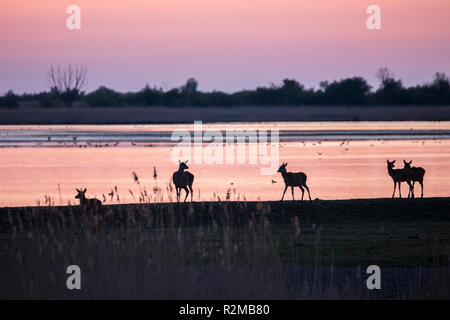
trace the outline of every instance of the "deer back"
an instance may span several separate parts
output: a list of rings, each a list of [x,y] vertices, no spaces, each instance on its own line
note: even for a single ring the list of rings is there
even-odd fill
[[[289,186],[300,186],[305,184],[307,179],[306,174],[305,174],[302,172],[292,173],[294,172],[287,172],[284,178],[285,184]]]
[[[89,203],[89,205],[93,208],[100,207],[102,204],[100,200],[93,198],[92,199],[88,199]]]
[[[183,173],[185,180],[186,184],[188,185],[192,185],[194,180],[194,175],[191,173],[187,171],[184,171]]]
[[[177,171],[173,173],[173,182],[176,187],[180,187],[182,188],[188,185],[190,177],[192,176],[192,182],[193,180],[193,175],[188,172],[181,172]]]
[[[402,168],[404,169],[391,169],[391,171],[389,173],[394,181],[401,181],[399,182],[406,181],[410,181],[413,173],[412,174],[412,170],[407,168]]]
[[[413,180],[417,181],[423,179],[423,177],[425,173],[425,169],[424,169],[421,167],[412,167],[411,170],[411,175],[413,179]]]
[[[89,198],[91,199],[85,198],[84,199],[80,199],[80,205],[83,209],[87,210],[92,209],[96,209],[101,207],[102,203],[101,201],[95,198]]]

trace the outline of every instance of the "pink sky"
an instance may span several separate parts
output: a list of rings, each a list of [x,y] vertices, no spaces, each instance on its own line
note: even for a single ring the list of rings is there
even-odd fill
[[[190,77],[198,78],[201,90],[216,90],[232,91],[280,82],[287,77],[296,79],[308,87],[317,86],[320,80],[332,80],[357,75],[365,77],[372,85],[376,85],[374,74],[379,67],[387,66],[409,86],[431,80],[434,72],[443,71],[450,75],[450,2],[446,0],[415,1],[411,0],[189,0],[1,0],[0,8],[0,95],[12,88],[16,93],[47,90],[46,73],[51,64],[81,64],[87,66],[88,91],[104,85],[120,91],[138,90],[147,83],[168,88],[181,85]],[[73,31],[66,29],[66,7],[71,4],[80,5],[82,13],[82,29]],[[380,5],[382,30],[370,32],[366,27],[366,8],[372,4]]]

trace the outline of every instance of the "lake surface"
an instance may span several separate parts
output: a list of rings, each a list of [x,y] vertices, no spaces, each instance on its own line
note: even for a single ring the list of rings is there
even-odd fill
[[[176,142],[171,140],[173,131],[194,132],[193,124],[176,125],[120,125],[40,126],[0,126],[0,206],[57,205],[75,204],[75,188],[87,188],[87,197],[96,197],[109,203],[127,203],[145,201],[174,201],[175,193],[169,182],[178,165],[171,157]],[[265,123],[222,123],[202,125],[202,132],[214,131],[225,134],[225,130],[268,130],[279,130],[279,163],[288,162],[288,171],[306,172],[312,199],[339,199],[391,197],[394,183],[387,173],[386,160],[397,160],[396,168],[403,168],[403,160],[413,160],[413,165],[425,167],[424,192],[426,197],[450,196],[450,122],[269,122]],[[237,200],[279,200],[285,187],[280,174],[262,175],[260,169],[265,166],[260,163],[208,164],[204,162],[198,163],[189,158],[189,171],[194,174],[194,201]],[[297,187],[294,198],[299,199],[301,192]],[[291,200],[292,196],[289,189],[284,199]],[[407,185],[403,184],[403,196],[407,196]],[[416,185],[416,195],[420,195],[420,186]],[[208,143],[203,143],[203,151],[208,147]],[[138,176],[138,182],[134,179],[133,172]],[[246,152],[250,150],[247,143]]]

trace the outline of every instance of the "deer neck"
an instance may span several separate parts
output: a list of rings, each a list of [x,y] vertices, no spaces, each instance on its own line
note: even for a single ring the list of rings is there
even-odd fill
[[[393,167],[388,166],[388,173],[392,178],[395,174],[395,169],[391,168]]]
[[[184,171],[184,169],[180,167],[178,170],[178,173],[183,173]]]
[[[87,203],[87,200],[85,196],[81,197],[80,198],[80,205],[83,205]]]
[[[281,173],[284,180],[287,181],[288,178],[287,171],[282,171]]]

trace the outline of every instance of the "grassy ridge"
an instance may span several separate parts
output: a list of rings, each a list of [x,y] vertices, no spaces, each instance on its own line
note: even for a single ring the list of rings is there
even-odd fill
[[[208,298],[212,299],[271,298],[450,298],[450,292],[447,284],[450,277],[450,202],[448,198],[428,198],[424,199],[365,199],[357,200],[261,202],[215,202],[107,205],[98,217],[82,213],[78,207],[46,207],[0,208],[0,297],[80,298],[146,298],[161,299]],[[381,266],[385,273],[382,292],[370,292],[362,285],[366,267],[373,264]],[[85,289],[77,293],[67,291],[65,269],[70,264],[79,264],[84,273]]]
[[[305,255],[315,248],[318,236],[320,237],[321,263],[347,266],[364,263],[370,260],[384,265],[397,266],[429,265],[437,260],[444,260],[448,258],[450,243],[450,199],[445,198],[410,199],[372,199],[319,201],[249,202],[202,202],[182,204],[132,204],[103,206],[100,233],[123,228],[182,228],[187,230],[199,228],[211,228],[215,226],[220,230],[232,226],[234,236],[247,231],[249,223],[270,225],[270,235],[280,243],[279,252],[285,263],[299,263]],[[87,218],[77,207],[28,207],[24,208],[0,208],[0,232],[7,233],[15,230],[45,230],[50,223],[56,230],[82,230]],[[312,263],[316,257],[308,254],[307,262]]]

